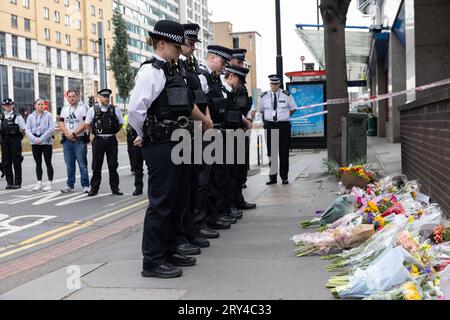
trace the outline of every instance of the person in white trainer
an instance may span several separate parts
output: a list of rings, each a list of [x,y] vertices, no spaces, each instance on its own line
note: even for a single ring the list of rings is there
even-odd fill
[[[52,184],[54,172],[51,159],[52,159],[52,152],[53,136],[55,131],[55,127],[52,114],[45,110],[44,102],[40,99],[37,99],[34,104],[35,111],[31,114],[29,116],[26,123],[26,131],[29,141],[32,146],[32,152],[36,165],[37,185],[32,189],[35,191],[43,189],[44,191],[48,191],[52,189]],[[43,170],[42,169],[42,157],[43,155],[47,169],[48,182],[44,188],[42,181]]]

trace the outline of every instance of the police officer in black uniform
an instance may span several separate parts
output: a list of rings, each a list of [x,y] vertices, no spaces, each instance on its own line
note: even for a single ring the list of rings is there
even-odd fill
[[[250,141],[249,137],[245,137],[245,164],[236,164],[233,168],[231,173],[233,184],[233,205],[236,210],[247,210],[256,208],[256,204],[246,202],[242,193],[242,189],[246,182],[249,165],[249,155]],[[248,115],[253,103],[252,99],[249,95],[247,88],[244,83],[237,91],[237,102],[243,116],[249,120]],[[237,65],[243,67],[244,67],[245,57],[247,50],[246,49],[236,48],[234,51],[229,64]]]
[[[230,217],[234,219],[238,219],[242,217],[232,210],[233,181],[231,177],[231,171],[236,165],[236,158],[232,159],[231,164],[225,156],[230,152],[227,149],[227,139],[226,134],[231,134],[233,130],[239,129],[244,127],[250,129],[252,124],[244,118],[237,101],[237,92],[242,85],[246,83],[245,78],[249,71],[247,68],[235,65],[230,65],[225,68],[225,74],[222,82],[221,97],[218,96],[212,100],[210,105],[211,115],[215,128],[219,129],[223,135],[224,147],[224,158],[220,164],[220,158],[212,167],[212,179],[214,187],[216,191],[216,199],[217,209],[219,217]],[[229,148],[234,148],[234,146],[229,146]]]
[[[135,86],[129,102],[128,122],[138,134],[134,144],[143,147],[142,152],[148,168],[148,191],[149,205],[145,216],[142,248],[144,259],[142,277],[174,278],[182,275],[182,269],[176,267],[186,267],[196,265],[196,259],[185,255],[177,250],[178,241],[181,229],[183,209],[188,204],[190,196],[190,166],[183,164],[175,164],[171,156],[177,141],[171,141],[172,133],[178,129],[192,130],[191,120],[194,103],[179,65],[177,61],[181,52],[181,45],[185,43],[183,26],[176,21],[160,20],[155,25],[154,30],[149,33],[153,43],[154,57],[143,63],[135,79]]]
[[[7,184],[6,189],[20,189],[22,181],[22,164],[23,160],[22,151],[22,140],[26,127],[23,117],[13,110],[14,101],[8,98],[2,101],[2,105],[4,108],[0,114],[1,128],[1,139],[2,163],[6,177]]]
[[[193,54],[196,48],[196,43],[201,43],[197,36],[200,30],[199,25],[194,23],[182,24],[185,29],[185,43],[182,47],[182,53],[180,56],[181,65],[185,71],[187,84],[193,97],[196,107],[193,111],[193,115],[197,115],[197,118],[201,119],[203,130],[207,130],[213,127],[212,121],[208,114],[207,99],[206,95],[202,89],[201,82],[199,78],[200,70],[197,60]],[[190,206],[186,206],[186,211],[185,218],[183,222],[183,231],[189,242],[201,248],[209,247],[210,243],[206,238],[218,238],[219,234],[217,231],[205,229],[200,219],[196,218],[196,213],[200,213],[196,208],[197,200],[204,201],[202,197],[198,197],[199,179],[199,175],[202,164],[195,163],[195,156],[193,152],[192,156],[191,179],[191,191]],[[195,151],[194,145],[192,150]]]
[[[119,176],[117,172],[118,164],[118,143],[116,135],[120,130],[124,122],[122,114],[119,108],[110,104],[110,96],[112,92],[110,89],[101,89],[98,93],[101,104],[90,108],[86,116],[86,123],[89,127],[91,131],[95,136],[92,143],[93,157],[92,170],[93,168],[93,175],[91,181],[91,188],[87,196],[95,196],[98,192],[100,186],[101,180],[103,161],[106,153],[109,175],[109,182],[113,195],[123,195],[119,188]]]

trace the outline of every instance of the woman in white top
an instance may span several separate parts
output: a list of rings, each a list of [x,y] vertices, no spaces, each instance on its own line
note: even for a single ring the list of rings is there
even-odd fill
[[[37,185],[32,189],[35,191],[42,189],[46,191],[52,190],[52,184],[54,172],[51,160],[52,158],[52,150],[53,138],[55,127],[52,114],[44,109],[44,104],[41,99],[37,99],[34,104],[35,111],[28,117],[26,125],[26,131],[29,141],[32,146],[32,152],[36,165]],[[42,177],[43,173],[42,166],[42,156],[44,156],[45,163],[47,168],[48,184],[44,187],[42,183]]]

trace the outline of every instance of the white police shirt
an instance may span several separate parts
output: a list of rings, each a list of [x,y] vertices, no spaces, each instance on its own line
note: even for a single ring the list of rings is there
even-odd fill
[[[200,73],[199,77],[202,89],[206,95],[209,91],[209,86],[206,78],[205,75],[201,74]],[[200,68],[206,71],[210,74],[212,73],[212,71],[207,65],[201,64],[200,63],[199,68]]]
[[[17,116],[14,122],[16,124],[18,124],[21,130],[26,130],[26,124],[23,118],[20,114],[17,114]],[[8,120],[13,118],[14,116],[14,111],[9,112],[5,111],[4,112],[4,118]]]
[[[64,106],[61,112],[60,117],[60,121],[63,121],[65,126],[70,133],[72,133],[80,127],[85,121],[88,109],[87,105],[80,103],[75,107],[68,105]],[[85,130],[76,136],[80,137],[87,133],[87,130]]]
[[[277,98],[277,107],[276,112],[277,118],[277,122],[286,121],[290,121],[290,111],[296,110],[297,106],[292,96],[286,91],[279,89],[276,93],[271,90],[262,94],[261,96],[259,113],[263,113],[265,121],[273,121],[275,113],[273,109],[274,101],[274,96],[278,97]]]
[[[136,131],[139,137],[143,138],[143,125],[147,115],[147,110],[158,97],[164,89],[166,82],[166,78],[162,69],[157,69],[151,64],[145,64],[138,72],[135,78],[135,85],[130,98],[130,102],[128,106],[128,122]],[[155,54],[154,57],[161,61],[166,62],[165,60]]]
[[[85,123],[89,125],[91,125],[93,121],[95,114],[95,109],[96,108],[92,107],[88,110],[86,117]],[[123,115],[119,107],[113,105],[115,113],[119,121],[119,124],[123,125],[124,124],[124,120]],[[100,107],[100,111],[103,112],[107,112],[109,106],[105,106],[101,105]],[[105,136],[103,137],[109,136],[113,136],[113,134],[99,134],[99,136]]]

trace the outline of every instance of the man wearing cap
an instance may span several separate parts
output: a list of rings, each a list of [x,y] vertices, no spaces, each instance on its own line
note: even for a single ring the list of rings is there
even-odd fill
[[[266,137],[268,153],[269,158],[271,158],[272,152],[272,141],[271,136],[272,130],[278,130],[279,141],[278,142],[279,151],[280,167],[280,176],[282,180],[282,184],[288,184],[290,138],[291,136],[291,131],[290,116],[295,112],[297,107],[295,101],[288,91],[280,89],[281,83],[281,77],[277,75],[269,75],[271,90],[263,93],[262,92],[259,111],[263,114],[264,120],[264,127],[266,130]],[[274,168],[271,168],[270,180],[265,184],[270,185],[277,183],[278,165]],[[271,163],[277,162],[277,159],[271,159]]]
[[[103,161],[106,153],[109,175],[109,181],[112,194],[117,195],[123,195],[119,188],[119,176],[117,172],[118,164],[118,143],[116,135],[120,130],[124,122],[123,116],[121,110],[117,107],[110,104],[110,96],[112,92],[110,89],[103,89],[98,92],[100,105],[95,105],[89,109],[85,121],[88,127],[95,137],[92,143],[92,165],[93,175],[90,182],[91,188],[87,196],[94,196],[98,193],[101,182]]]
[[[190,121],[194,102],[189,96],[189,90],[176,62],[181,52],[181,45],[185,43],[183,26],[178,22],[166,20],[160,20],[155,25],[154,30],[149,33],[154,50],[154,57],[143,63],[135,78],[135,85],[129,102],[129,123],[136,131],[138,135],[133,144],[142,147],[142,153],[148,168],[148,191],[149,205],[145,216],[142,247],[143,257],[143,269],[141,275],[145,277],[172,278],[181,276],[183,272],[179,267],[188,267],[196,264],[196,259],[177,252],[178,239],[181,229],[183,208],[189,203],[190,191],[190,170],[188,165],[174,163],[171,156],[177,141],[171,141],[172,132],[181,128],[190,129],[192,125]]]
[[[26,127],[23,117],[14,111],[13,108],[14,103],[12,99],[7,98],[2,101],[3,110],[0,114],[1,128],[0,126],[1,134],[1,138],[2,162],[6,177],[7,184],[6,189],[20,189],[22,181],[22,163],[23,159],[22,152],[22,140]]]
[[[235,165],[232,169],[231,175],[233,184],[233,199],[232,203],[234,208],[237,210],[247,210],[256,208],[256,204],[246,202],[242,193],[242,188],[245,184],[247,179],[247,174],[249,167],[249,157],[250,141],[249,137],[245,137],[245,163]],[[237,92],[237,102],[243,116],[247,118],[251,123],[252,118],[248,116],[254,100],[249,95],[245,84],[240,86]],[[230,61],[230,64],[244,67],[245,57],[247,50],[238,48],[233,50],[234,51]]]
[[[207,112],[213,121],[212,116],[213,110],[217,108],[217,103],[224,99],[223,94],[223,85],[220,75],[224,70],[231,57],[233,50],[219,45],[210,45],[207,47],[208,55],[205,63],[200,65],[201,74],[198,76],[201,82],[202,90],[207,94],[207,103],[208,107]],[[217,195],[217,191],[212,183],[212,178],[211,173],[212,165],[203,164],[200,170],[199,177],[199,182],[198,195],[196,205],[196,218],[198,222],[203,228],[202,230],[207,230],[208,227],[216,230],[229,229],[232,223],[236,223],[237,219],[227,216],[222,216],[218,215],[216,203],[216,196],[223,197],[222,195]]]
[[[182,52],[180,56],[180,61],[186,75],[187,84],[194,99],[195,105],[193,112],[193,117],[201,119],[202,125],[204,131],[214,127],[209,114],[207,103],[207,98],[205,93],[202,89],[202,85],[199,76],[201,72],[197,61],[194,55],[196,48],[196,43],[201,43],[198,37],[200,29],[199,25],[194,23],[183,24],[185,31],[185,44],[182,45]],[[183,234],[186,240],[192,244],[201,248],[205,248],[210,246],[209,241],[205,238],[217,238],[221,235],[217,231],[205,229],[196,218],[197,209],[196,211],[196,204],[198,195],[199,181],[199,173],[202,165],[195,163],[195,155],[192,154],[193,163],[191,167],[191,185],[190,204],[186,208],[185,218],[183,222]],[[187,254],[190,252],[178,248]],[[191,150],[195,152],[195,146]],[[199,201],[204,201],[201,197]]]

